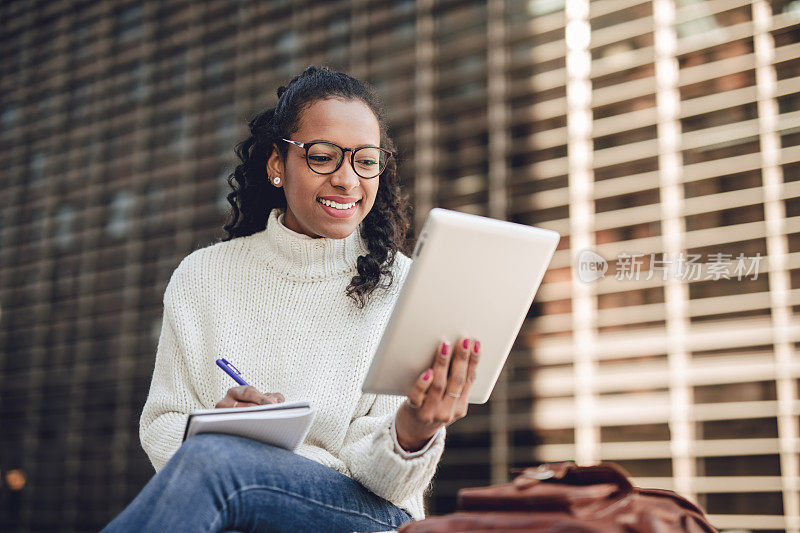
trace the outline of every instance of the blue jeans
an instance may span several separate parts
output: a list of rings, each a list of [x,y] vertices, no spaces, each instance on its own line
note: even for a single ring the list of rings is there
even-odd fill
[[[164,467],[147,484],[132,502],[102,531],[111,532],[189,531],[193,532],[237,530],[241,531],[290,532],[312,531],[349,532],[383,531],[394,529],[412,518],[409,514],[371,492],[356,481],[330,468],[286,450],[236,436],[220,434],[200,434],[188,439]]]

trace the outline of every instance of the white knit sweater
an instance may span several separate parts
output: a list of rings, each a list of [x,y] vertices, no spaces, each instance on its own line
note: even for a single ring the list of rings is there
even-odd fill
[[[345,239],[313,238],[292,231],[283,225],[284,210],[272,209],[265,231],[208,246],[188,255],[175,270],[164,293],[164,315],[150,390],[140,421],[140,440],[154,467],[159,470],[180,447],[188,414],[196,409],[213,408],[236,383],[215,365],[216,358],[224,357],[237,366],[247,381],[262,392],[282,392],[286,401],[309,400],[318,410],[314,423],[297,453],[349,476],[379,496],[408,511],[414,519],[424,518],[423,492],[430,483],[444,448],[444,427],[419,453],[409,454],[398,447],[393,424],[394,416],[404,397],[361,393],[360,387],[412,260],[398,252],[393,269],[395,279],[389,289],[377,288],[362,310],[344,292],[356,270],[356,259],[368,251],[358,229]]]

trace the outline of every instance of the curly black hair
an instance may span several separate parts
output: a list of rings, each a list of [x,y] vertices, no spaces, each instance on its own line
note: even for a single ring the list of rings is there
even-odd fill
[[[277,89],[278,101],[276,105],[255,115],[248,123],[251,135],[234,148],[241,162],[226,179],[233,191],[226,196],[232,207],[228,222],[222,227],[227,234],[222,241],[245,236],[264,230],[272,208],[286,208],[284,189],[270,186],[266,174],[266,164],[276,144],[285,161],[288,148],[286,143],[277,142],[282,138],[289,138],[297,130],[303,110],[316,101],[326,99],[359,100],[368,106],[378,119],[381,135],[381,146],[394,152],[394,144],[388,135],[385,117],[380,100],[372,87],[348,75],[326,68],[311,65],[287,84]],[[381,175],[377,194],[373,207],[360,225],[360,231],[369,251],[367,255],[358,257],[357,272],[346,289],[346,293],[361,309],[376,287],[388,288],[393,280],[391,269],[398,251],[404,251],[410,224],[410,202],[399,186],[395,157],[391,157],[385,170]],[[389,281],[380,285],[381,276],[385,276]]]

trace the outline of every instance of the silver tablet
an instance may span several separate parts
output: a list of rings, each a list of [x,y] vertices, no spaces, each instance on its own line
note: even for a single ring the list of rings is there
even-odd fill
[[[469,403],[483,403],[487,401],[525,318],[559,240],[557,232],[439,208],[430,210],[412,255],[414,260],[383,334],[362,387],[363,392],[406,395],[422,372],[432,364],[437,347],[443,339],[453,344],[460,337],[479,339],[482,345],[476,380],[468,399]]]

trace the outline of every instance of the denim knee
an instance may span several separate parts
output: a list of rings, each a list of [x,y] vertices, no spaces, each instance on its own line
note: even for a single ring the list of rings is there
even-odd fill
[[[229,455],[233,453],[232,449],[236,446],[238,438],[223,434],[207,433],[193,436],[184,442],[176,453],[175,458],[182,468],[190,469],[198,473],[210,474],[220,467],[224,468],[231,463],[227,459]]]
[[[203,433],[194,436],[183,442],[179,450],[184,453],[195,454],[212,453],[217,451],[221,451],[228,447],[225,442],[230,440],[230,435],[215,433]]]

